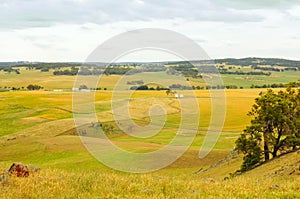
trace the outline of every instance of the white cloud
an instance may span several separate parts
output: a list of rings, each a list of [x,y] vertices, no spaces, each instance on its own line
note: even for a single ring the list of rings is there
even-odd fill
[[[291,16],[296,18],[299,19],[300,19],[300,4],[299,6],[295,6],[288,10],[287,9],[287,13],[291,15]]]
[[[238,9],[247,9],[245,10],[254,9],[259,9],[257,8],[264,9],[286,9],[296,4],[300,4],[300,0],[253,0],[249,1],[241,0],[212,0],[215,2],[222,5]]]
[[[283,0],[275,2],[271,0],[246,2],[241,0],[202,0],[198,1],[190,0],[183,1],[175,0],[120,0],[116,1],[104,0],[47,0],[43,1],[35,0],[1,0],[0,5],[0,45],[6,47],[0,49],[0,61],[14,61],[18,60],[41,61],[83,61],[94,48],[107,39],[122,32],[139,28],[164,28],[176,31],[189,37],[202,46],[211,57],[242,57],[253,56],[284,57],[300,60],[299,49],[300,21],[300,5],[295,1],[287,1]]]
[[[74,24],[91,23],[102,24],[123,21],[142,20],[146,21],[151,20],[181,18],[192,20],[209,21],[227,21],[231,22],[238,21],[261,21],[262,17],[256,14],[254,15],[252,11],[239,10],[216,4],[212,1],[202,0],[198,1],[190,0],[183,1],[175,0],[166,0],[162,1],[154,0],[150,1],[134,0],[120,0],[116,1],[106,0],[47,0],[43,1],[39,0],[32,0],[28,1],[18,0],[5,0],[0,3],[0,27],[5,28],[45,27],[62,23],[70,23]]]

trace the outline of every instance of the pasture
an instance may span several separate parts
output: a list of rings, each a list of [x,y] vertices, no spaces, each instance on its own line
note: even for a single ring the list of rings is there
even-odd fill
[[[73,118],[72,95],[70,91],[74,84],[75,76],[52,76],[50,72],[29,71],[22,69],[20,75],[0,73],[0,87],[11,86],[25,87],[30,83],[42,85],[46,90],[40,91],[24,91],[0,92],[0,173],[10,166],[11,162],[21,162],[25,164],[33,164],[41,167],[41,172],[27,178],[12,178],[1,185],[0,198],[146,198],[246,198],[300,198],[299,175],[286,175],[270,177],[273,173],[284,165],[288,165],[299,158],[299,153],[288,154],[284,161],[275,161],[274,165],[267,164],[262,166],[246,175],[240,176],[224,181],[225,177],[239,169],[242,160],[240,156],[232,158],[231,151],[234,147],[234,143],[239,134],[250,122],[250,118],[247,114],[259,93],[265,89],[238,89],[226,90],[226,118],[218,141],[211,152],[203,160],[198,157],[199,151],[204,139],[211,121],[211,96],[209,90],[195,90],[193,95],[198,107],[188,107],[191,111],[197,108],[200,112],[200,117],[197,133],[191,145],[184,155],[172,164],[161,170],[145,174],[133,174],[116,171],[105,166],[98,161],[90,154],[82,143],[77,133]],[[149,110],[153,104],[158,104],[164,108],[167,114],[165,122],[160,132],[151,137],[142,139],[124,134],[117,126],[113,116],[111,104],[114,94],[112,90],[115,84],[120,80],[120,75],[104,76],[98,84],[109,89],[92,92],[94,99],[95,111],[99,122],[104,125],[113,125],[114,131],[107,135],[111,141],[122,149],[139,153],[154,151],[169,143],[175,136],[181,117],[179,100],[163,91],[135,91],[131,96],[128,109],[135,123],[141,126],[147,126],[151,121]],[[283,82],[296,81],[299,73],[285,72],[286,77],[279,73],[261,80],[265,82]],[[254,81],[236,76],[224,75],[223,79],[225,83],[230,84],[240,83],[245,88],[249,87]],[[54,92],[53,89],[64,89],[64,92]],[[189,91],[181,91],[185,96],[189,96]],[[221,161],[219,165],[210,169],[208,168]],[[142,74],[137,80],[141,78],[145,79],[147,75]],[[192,84],[196,84],[198,80],[191,79]],[[117,99],[124,97],[121,92]],[[159,118],[159,115],[154,115],[152,119]],[[277,184],[279,188],[273,188]],[[163,73],[159,77],[163,78]]]

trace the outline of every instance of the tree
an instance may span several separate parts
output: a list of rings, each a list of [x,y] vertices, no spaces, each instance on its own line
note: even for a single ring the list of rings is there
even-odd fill
[[[149,90],[148,86],[146,85],[142,85],[138,87],[137,86],[136,90]]]
[[[113,125],[109,124],[102,124],[101,127],[102,125],[102,130],[103,130],[105,134],[110,135],[114,133],[115,129]]]
[[[257,131],[257,126],[253,125],[246,128],[239,138],[237,139],[236,144],[236,149],[244,154],[242,166],[241,164],[241,171],[243,172],[247,170],[261,161],[262,151],[261,147],[260,147],[262,139],[262,137],[258,130]]]
[[[27,86],[27,89],[30,90],[39,90],[44,88],[42,86],[30,84],[30,85]]]
[[[166,89],[166,94],[168,95],[172,94],[170,95],[174,95],[178,92],[174,91],[170,90],[172,89],[168,89],[167,91]]]
[[[280,91],[277,93],[270,89],[265,93],[261,92],[259,97],[255,99],[255,103],[248,115],[254,118],[251,122],[251,125],[247,127],[236,141],[236,149],[244,154],[244,161],[241,170],[245,171],[254,165],[260,162],[263,154],[264,158],[264,161],[268,161],[271,154],[273,159],[280,153],[284,153],[297,148],[300,144],[300,124],[299,120],[300,116],[300,89],[297,90],[292,88],[291,84],[285,91]]]
[[[89,88],[85,85],[80,85],[79,88],[80,90],[84,89],[88,89]]]

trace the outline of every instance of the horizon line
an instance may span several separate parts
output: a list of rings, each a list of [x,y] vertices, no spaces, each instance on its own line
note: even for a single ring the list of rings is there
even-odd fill
[[[151,61],[135,61],[127,60],[129,61],[112,62],[113,63],[153,63],[172,62],[186,62],[205,61],[224,60],[227,59],[234,59],[238,60],[245,59],[278,59],[292,61],[300,61],[300,60],[287,58],[273,57],[265,57],[251,56],[249,57],[231,57],[215,58],[199,60],[169,60]],[[15,61],[0,61],[0,63],[106,63],[106,64],[110,62],[92,61],[94,62],[88,61],[90,62],[82,61],[32,61],[22,60],[19,60]]]

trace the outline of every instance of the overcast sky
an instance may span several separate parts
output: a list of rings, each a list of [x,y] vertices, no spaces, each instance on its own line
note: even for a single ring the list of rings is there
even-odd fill
[[[211,58],[240,57],[274,57],[300,60],[300,0],[254,0],[250,1],[240,0],[0,0],[0,61],[17,61],[21,60],[32,61],[84,61],[91,52],[100,44],[111,37],[126,31],[141,28],[163,28],[176,31],[187,36],[199,44],[208,54]]]

